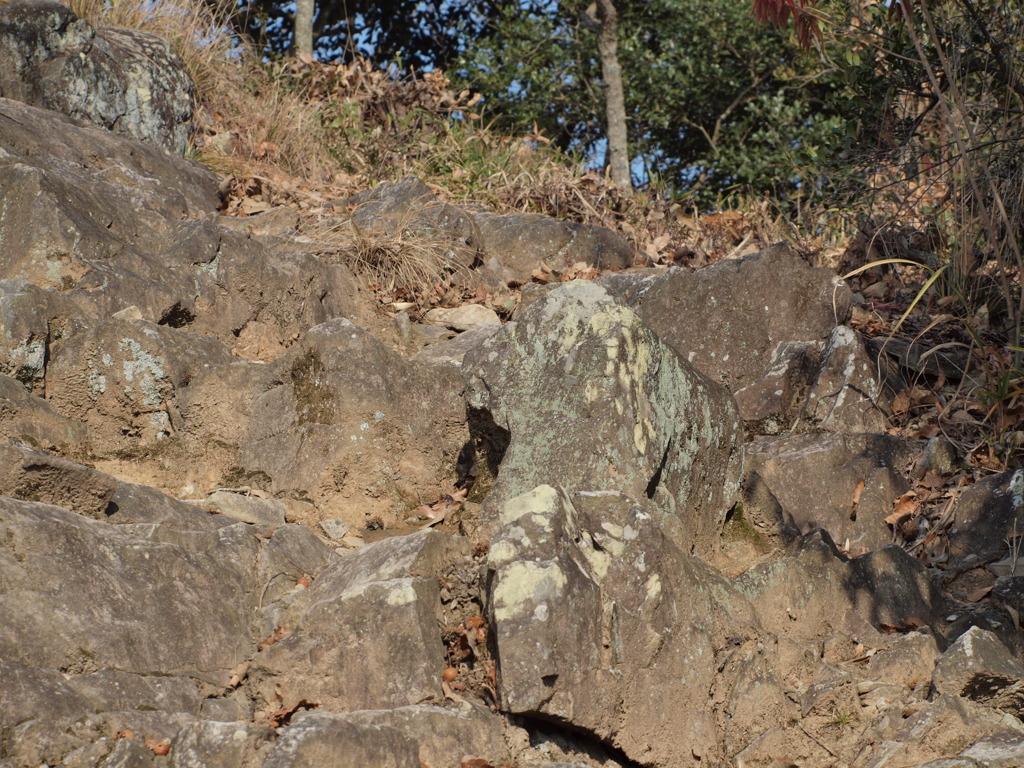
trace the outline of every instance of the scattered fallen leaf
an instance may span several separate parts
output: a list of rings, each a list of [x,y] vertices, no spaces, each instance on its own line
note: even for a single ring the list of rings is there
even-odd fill
[[[865,487],[865,480],[860,480],[854,490],[850,512],[850,520],[855,521],[857,517],[857,512],[861,497]]]
[[[936,436],[940,431],[937,424],[929,424],[924,426],[920,429],[912,433],[912,438],[917,439],[929,439]]]
[[[238,687],[247,675],[250,666],[250,662],[246,660],[237,665],[232,670],[232,674],[228,682],[228,687],[234,688]]]
[[[495,768],[490,762],[483,758],[472,756],[464,756],[460,762],[460,768]]]
[[[282,624],[277,626],[273,632],[269,636],[259,643],[257,647],[259,651],[261,651],[287,637],[292,633],[286,626]]]
[[[913,491],[900,497],[894,502],[893,512],[885,518],[885,522],[890,525],[895,525],[904,518],[916,513],[920,503],[916,498],[916,494]]]
[[[967,602],[977,602],[988,596],[992,589],[992,585],[986,587],[980,588],[970,593],[966,597]]]

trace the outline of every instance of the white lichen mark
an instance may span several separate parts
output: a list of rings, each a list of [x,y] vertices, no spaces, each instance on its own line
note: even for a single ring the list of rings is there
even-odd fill
[[[634,414],[633,445],[642,456],[647,454],[649,444],[656,439],[656,431],[652,419],[652,409],[646,390],[651,369],[651,345],[635,314],[627,308],[617,305],[603,307],[592,315],[588,323],[587,332],[595,337],[603,340],[606,352],[605,377],[612,382],[616,392],[614,401],[617,413],[628,412]],[[601,388],[588,387],[586,394],[589,403],[601,395]]]
[[[164,398],[161,385],[166,380],[165,365],[165,360],[144,350],[138,342],[130,338],[123,338],[119,344],[121,351],[129,353],[132,357],[124,360],[122,366],[124,377],[128,383],[137,383],[139,389],[142,394],[142,401],[145,406],[152,407],[158,407],[162,405]],[[131,394],[131,387],[125,387],[126,394]]]
[[[499,571],[497,583],[493,593],[495,616],[498,621],[503,621],[518,617],[528,612],[532,613],[538,604],[545,603],[561,595],[567,583],[567,577],[556,562],[541,562],[521,561],[512,563]]]

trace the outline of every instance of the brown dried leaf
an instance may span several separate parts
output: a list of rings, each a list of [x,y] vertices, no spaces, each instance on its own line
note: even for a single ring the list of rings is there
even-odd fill
[[[292,632],[284,625],[282,624],[277,626],[270,636],[269,636],[259,643],[257,647],[260,652],[289,636]]]
[[[978,602],[989,595],[992,589],[991,584],[989,586],[977,589],[966,596],[966,600],[969,602]]]
[[[885,522],[890,525],[895,525],[902,519],[907,516],[915,514],[919,507],[920,503],[917,499],[915,494],[912,492],[899,497],[894,504],[893,512],[885,518]]]

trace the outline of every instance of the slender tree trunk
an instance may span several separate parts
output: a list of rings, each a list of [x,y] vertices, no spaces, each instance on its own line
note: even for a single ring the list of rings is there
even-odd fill
[[[602,73],[605,85],[608,152],[609,163],[612,179],[616,187],[628,192],[632,191],[632,183],[627,138],[626,111],[621,69],[617,53],[617,13],[612,0],[596,0],[597,17],[600,23],[600,29],[598,33],[598,49],[602,64]]]
[[[311,60],[313,56],[313,19],[315,11],[315,0],[296,0],[296,10],[294,28],[294,42],[296,56],[302,59]]]

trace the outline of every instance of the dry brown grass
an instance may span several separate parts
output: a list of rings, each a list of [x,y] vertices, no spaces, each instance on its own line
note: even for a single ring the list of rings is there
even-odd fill
[[[782,235],[778,220],[765,206],[741,204],[743,213],[704,219],[687,203],[667,201],[648,191],[624,196],[598,173],[552,149],[544,136],[533,134],[515,136],[494,132],[474,112],[479,96],[453,91],[442,72],[397,76],[366,61],[338,64],[306,63],[291,59],[270,67],[263,65],[250,44],[231,35],[232,0],[211,6],[202,0],[162,0],[151,8],[141,0],[70,0],[75,11],[95,25],[136,28],[167,38],[198,86],[194,151],[196,159],[230,178],[226,212],[241,215],[270,205],[288,204],[315,216],[325,203],[413,173],[431,185],[446,199],[479,205],[500,212],[533,212],[621,231],[651,263],[702,264],[766,245]]]
[[[233,64],[239,60],[252,55],[252,51],[241,41],[229,34],[231,13],[235,4],[232,0],[220,0],[210,3],[193,0],[162,0],[150,3],[132,0],[67,0],[69,6],[78,16],[87,20],[94,26],[119,27],[134,29],[150,33],[167,40],[173,50],[183,61],[188,72],[194,81],[200,96],[217,91],[228,81],[236,85],[241,81],[241,75]]]

